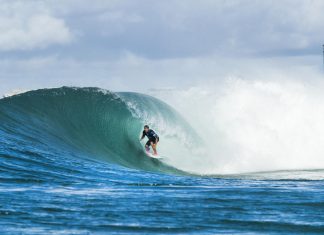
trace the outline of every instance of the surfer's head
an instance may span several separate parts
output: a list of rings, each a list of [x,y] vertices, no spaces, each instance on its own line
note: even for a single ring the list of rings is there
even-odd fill
[[[144,131],[147,132],[149,131],[149,126],[147,125],[144,126]]]

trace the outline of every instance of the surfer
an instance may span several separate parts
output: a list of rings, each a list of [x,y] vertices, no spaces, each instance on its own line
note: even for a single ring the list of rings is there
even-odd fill
[[[147,136],[148,140],[145,146],[146,151],[149,152],[150,148],[151,145],[154,153],[153,154],[153,155],[157,155],[157,151],[156,148],[157,144],[159,141],[159,136],[151,129],[150,129],[148,125],[145,125],[144,128],[141,139],[139,140],[143,140],[144,137]]]

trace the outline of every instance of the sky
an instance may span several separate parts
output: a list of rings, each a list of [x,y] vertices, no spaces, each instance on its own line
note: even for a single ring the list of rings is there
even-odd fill
[[[137,0],[0,0],[0,96],[14,91],[63,86],[94,86],[117,91],[139,91],[144,92],[151,89],[170,89],[188,87],[211,82],[215,83],[225,77],[237,76],[245,78],[266,79],[275,77],[279,79],[316,76],[323,72],[322,51],[324,40],[324,0],[284,0],[280,1],[234,0],[167,0],[163,1]]]

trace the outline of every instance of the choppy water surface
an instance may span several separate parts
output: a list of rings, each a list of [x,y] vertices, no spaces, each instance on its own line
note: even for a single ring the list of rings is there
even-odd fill
[[[174,167],[167,160],[163,162],[146,158],[138,138],[143,124],[141,118],[151,119],[141,109],[141,104],[157,106],[159,111],[163,110],[166,116],[152,112],[164,126],[177,125],[182,134],[169,136],[162,134],[164,139],[190,142],[196,134],[190,127],[173,109],[153,98],[131,93],[114,94],[96,89],[83,89],[61,88],[57,89],[35,91],[0,100],[0,232],[6,234],[99,234],[112,233],[127,234],[131,233],[144,234],[216,234],[220,233],[273,234],[324,234],[324,170],[312,170],[285,171],[230,175],[199,176]]]

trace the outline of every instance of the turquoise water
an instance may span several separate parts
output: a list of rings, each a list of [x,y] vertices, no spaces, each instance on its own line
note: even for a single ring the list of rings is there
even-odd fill
[[[266,234],[324,234],[324,171],[320,169],[314,170],[283,171],[228,175],[206,175],[189,172],[168,160],[160,161],[146,157],[139,136],[144,123],[149,123],[161,135],[161,148],[166,157],[172,159],[173,146],[179,146],[178,151],[184,151],[183,158],[184,163],[191,152],[204,144],[195,131],[176,110],[159,100],[149,96],[136,93],[116,93],[94,88],[64,88],[33,91],[0,100],[0,232],[6,234],[104,234],[108,233],[125,234],[221,234],[225,233]]]

